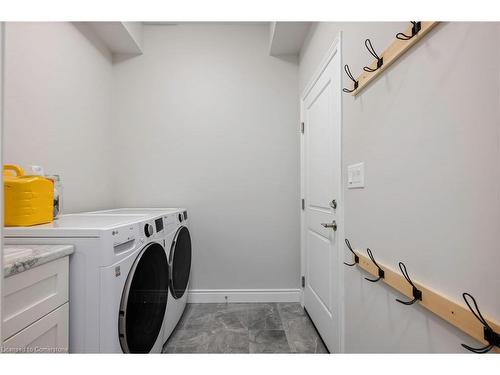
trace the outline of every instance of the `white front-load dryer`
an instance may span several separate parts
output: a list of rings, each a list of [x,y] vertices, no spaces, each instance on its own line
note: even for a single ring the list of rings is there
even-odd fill
[[[168,236],[172,236],[169,252],[169,264],[170,268],[169,273],[170,277],[169,288],[169,301],[165,315],[164,332],[164,342],[166,342],[182,317],[187,301],[191,270],[192,254],[192,249],[191,238],[189,230],[189,222],[186,210],[182,210],[176,214],[174,229]]]

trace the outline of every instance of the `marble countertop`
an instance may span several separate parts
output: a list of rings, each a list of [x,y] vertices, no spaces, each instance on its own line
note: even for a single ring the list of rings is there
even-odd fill
[[[3,267],[4,265],[4,278],[6,278],[30,269],[66,256],[68,256],[74,252],[74,245],[5,245],[3,250],[4,254]]]

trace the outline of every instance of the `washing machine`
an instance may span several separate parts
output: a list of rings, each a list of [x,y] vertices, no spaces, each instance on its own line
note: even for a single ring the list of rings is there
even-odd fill
[[[4,229],[4,240],[6,244],[71,244],[75,246],[75,251],[70,257],[70,304],[69,351],[73,353],[160,353],[165,339],[165,319],[170,279],[170,267],[164,240],[163,223],[153,220],[150,215],[135,214],[125,215],[115,215],[97,214],[93,215],[76,214],[62,216],[52,223],[28,227],[12,227]],[[177,220],[177,214],[168,220]]]
[[[185,309],[187,301],[191,269],[192,251],[191,238],[189,228],[189,219],[187,210],[183,208],[120,208],[116,209],[90,212],[86,213],[90,215],[94,214],[101,215],[105,214],[120,215],[125,215],[138,214],[147,215],[154,223],[162,223],[163,227],[164,245],[169,265],[169,283],[168,298],[164,322],[164,343],[166,342],[180,320]]]

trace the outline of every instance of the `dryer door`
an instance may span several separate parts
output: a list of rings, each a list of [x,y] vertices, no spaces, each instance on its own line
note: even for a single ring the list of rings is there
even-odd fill
[[[171,293],[176,300],[182,297],[186,291],[188,285],[190,273],[192,252],[191,249],[191,240],[189,231],[187,227],[183,226],[177,230],[171,246],[170,257],[171,272],[170,273],[170,289]]]
[[[169,276],[168,267],[168,260],[163,247],[157,243],[149,243],[142,251],[137,258],[128,276],[121,300],[119,322],[119,335],[121,347],[125,353],[149,353],[155,344],[162,329],[167,302]]]

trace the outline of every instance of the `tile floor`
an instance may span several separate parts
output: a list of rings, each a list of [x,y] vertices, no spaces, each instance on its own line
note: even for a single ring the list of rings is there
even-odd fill
[[[299,303],[237,303],[233,304],[188,304],[181,320],[164,347],[164,353],[328,353],[309,318]]]

